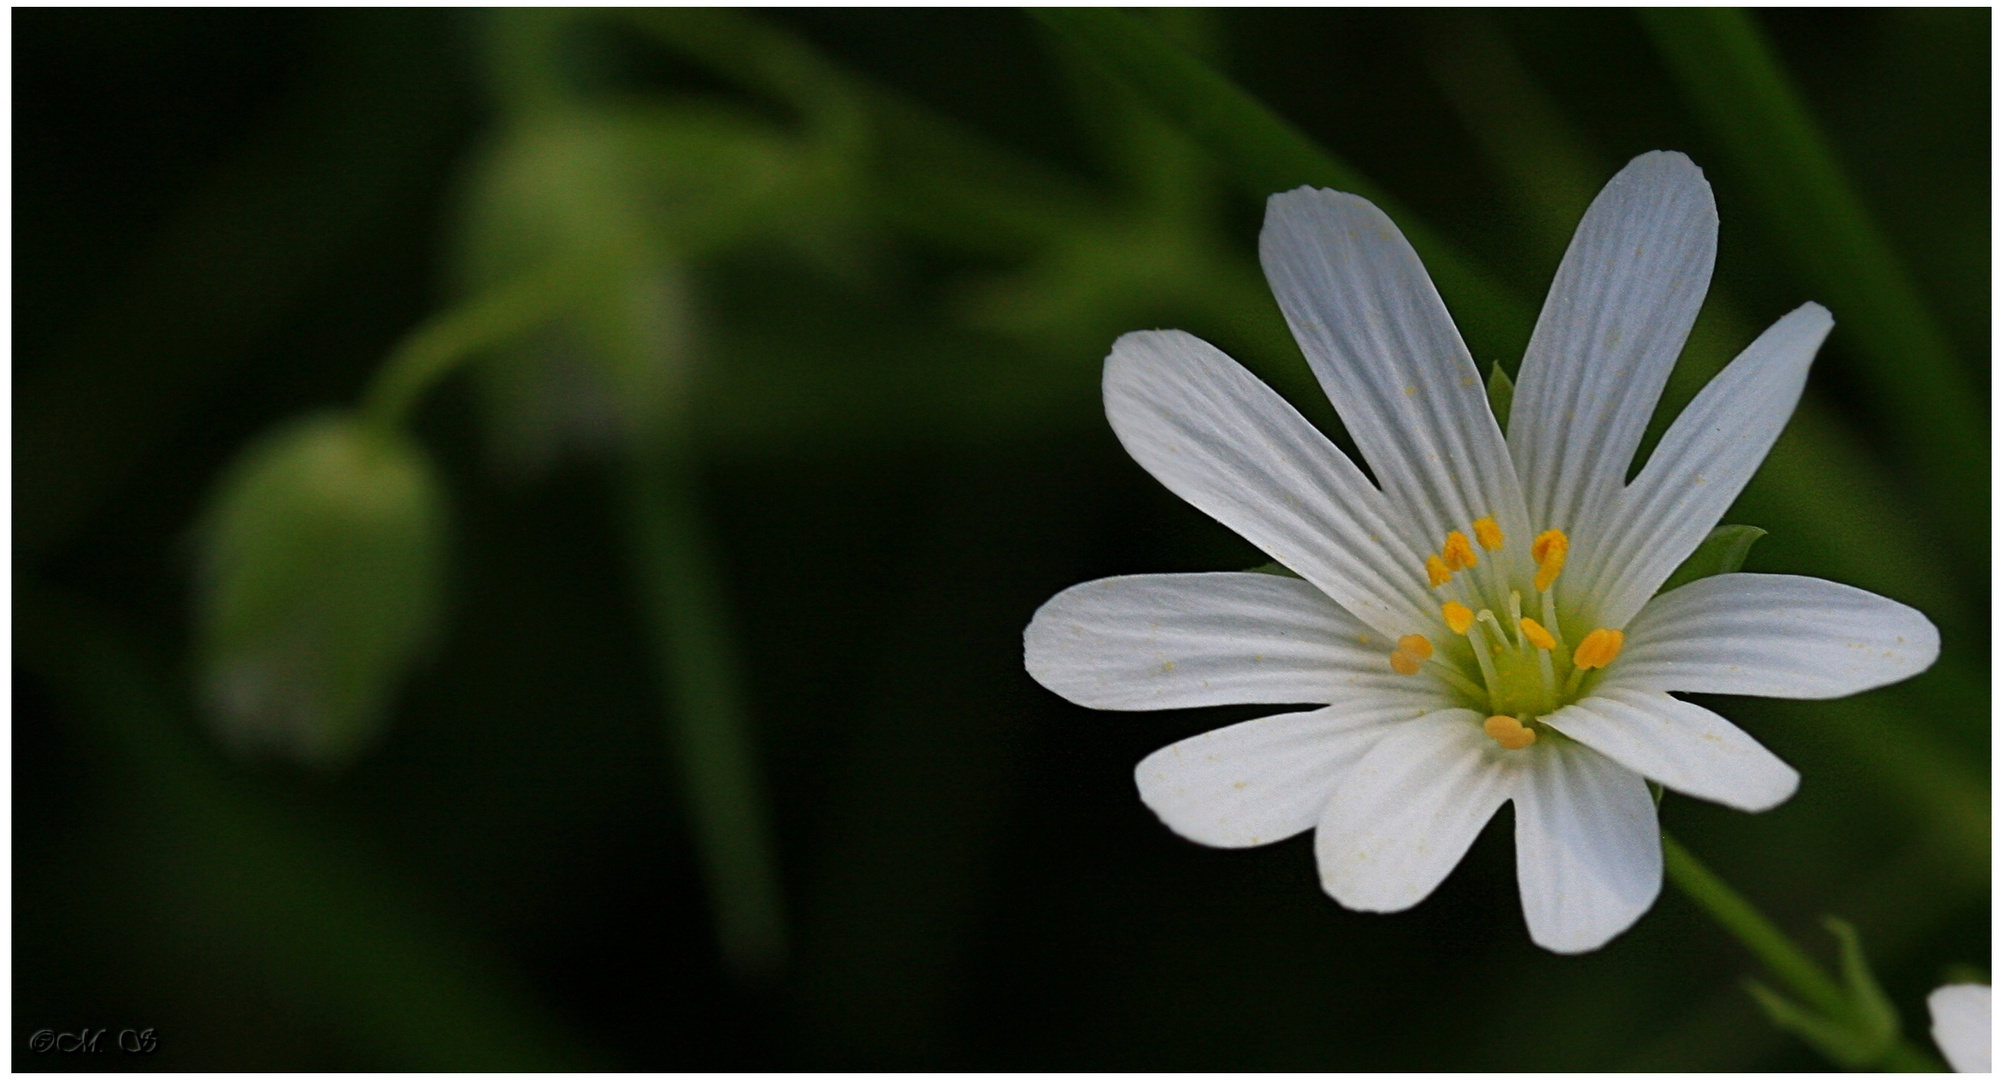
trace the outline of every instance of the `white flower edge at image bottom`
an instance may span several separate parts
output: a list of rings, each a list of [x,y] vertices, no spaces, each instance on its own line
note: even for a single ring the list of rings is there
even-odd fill
[[[1843,585],[1787,575],[1726,573],[1656,594],[1738,496],[1789,418],[1832,318],[1812,303],[1780,319],[1707,385],[1671,426],[1631,484],[1627,468],[1708,286],[1718,226],[1708,184],[1685,156],[1657,151],[1634,160],[1596,198],[1569,247],[1523,361],[1505,438],[1467,350],[1411,246],[1378,208],[1357,196],[1304,188],[1269,199],[1261,259],[1291,328],[1377,483],[1270,388],[1215,348],[1181,331],[1132,332],[1115,343],[1102,378],[1108,419],[1128,452],[1159,481],[1300,576],[1216,573],[1120,576],[1071,587],[1042,606],[1025,632],[1025,668],[1046,687],[1088,708],[1143,710],[1246,703],[1320,706],[1230,725],[1163,748],[1136,767],[1141,799],[1181,836],[1221,848],[1270,843],[1312,828],[1324,890],[1352,910],[1403,911],[1432,893],[1504,801],[1515,805],[1519,890],[1532,940],[1558,953],[1594,950],[1633,923],[1659,893],[1663,860],[1648,781],[1747,811],[1769,809],[1794,793],[1797,773],[1727,720],[1671,691],[1818,699],[1856,693],[1924,671],[1938,653],[1938,632],[1914,609]]]
[[[1978,984],[1951,984],[1935,989],[1927,999],[1932,1021],[1931,1035],[1954,1071],[1984,1073],[1992,1071],[1992,998],[1990,986]]]

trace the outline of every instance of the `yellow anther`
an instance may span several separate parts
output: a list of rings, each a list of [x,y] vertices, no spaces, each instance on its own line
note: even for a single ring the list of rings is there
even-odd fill
[[[1624,643],[1624,633],[1617,629],[1599,628],[1589,632],[1574,653],[1573,661],[1576,668],[1583,670],[1605,667],[1617,657]]]
[[[1519,625],[1525,636],[1536,648],[1549,651],[1556,647],[1556,641],[1552,634],[1534,619],[1524,617],[1519,619]]]
[[[1456,529],[1448,534],[1441,554],[1445,564],[1450,570],[1457,571],[1470,568],[1477,564],[1478,559],[1467,536]]]
[[[1463,635],[1467,634],[1474,621],[1475,616],[1471,609],[1457,602],[1449,601],[1442,606],[1442,615],[1450,629],[1456,634]]]
[[[1566,534],[1560,530],[1552,529],[1539,534],[1532,544],[1532,557],[1539,567],[1533,584],[1539,592],[1547,591],[1557,578],[1565,565],[1569,544]]]
[[[1499,550],[1504,544],[1504,537],[1501,529],[1492,517],[1484,517],[1475,521],[1473,525],[1476,541],[1486,550],[1492,551]]]
[[[1505,749],[1511,750],[1522,749],[1534,743],[1537,737],[1535,731],[1526,727],[1514,717],[1502,715],[1490,716],[1484,723],[1483,731]]]
[[[1411,634],[1400,638],[1397,645],[1397,651],[1401,652],[1421,661],[1430,658],[1433,652],[1433,645],[1427,637],[1417,634]]]
[[[1452,572],[1439,555],[1428,555],[1425,564],[1430,586],[1436,588],[1443,586],[1451,580]]]
[[[1395,650],[1389,654],[1390,667],[1397,673],[1401,675],[1414,675],[1420,670],[1421,660],[1402,650]]]

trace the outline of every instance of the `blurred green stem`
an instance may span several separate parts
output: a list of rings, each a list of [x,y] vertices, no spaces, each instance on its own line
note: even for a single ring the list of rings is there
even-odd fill
[[[695,495],[692,462],[678,447],[641,447],[632,456],[626,477],[629,545],[671,721],[668,735],[678,756],[725,966],[742,983],[773,976],[784,962],[786,937],[771,828],[740,691],[741,682],[725,619],[726,605],[704,515]]]
[[[364,420],[386,430],[407,425],[412,408],[439,380],[480,351],[498,346],[550,319],[614,278],[613,268],[558,264],[489,289],[431,318],[407,335],[392,351],[367,390],[363,406]]]
[[[1662,833],[1665,872],[1670,881],[1751,951],[1781,983],[1807,1004],[1829,1018],[1849,1017],[1854,1007],[1843,989],[1746,899],[1704,865],[1669,834]],[[1890,1071],[1943,1071],[1938,1062],[1903,1038],[1894,1042],[1880,1063]]]

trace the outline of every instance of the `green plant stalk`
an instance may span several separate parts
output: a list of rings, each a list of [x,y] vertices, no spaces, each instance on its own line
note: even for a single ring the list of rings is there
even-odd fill
[[[399,342],[371,381],[362,406],[365,421],[384,429],[405,427],[416,404],[435,384],[477,353],[503,344],[553,318],[613,280],[620,268],[561,264],[502,283],[428,319]]]
[[[1486,344],[1527,342],[1534,312],[1346,162],[1334,156],[1207,65],[1180,48],[1159,29],[1131,15],[1114,10],[1038,8],[1030,14],[1079,45],[1208,151],[1257,199],[1304,185],[1329,187],[1366,196],[1396,222],[1423,259],[1443,295],[1462,313],[1464,325],[1482,327]]]
[[[1715,874],[1665,831],[1662,838],[1665,873],[1669,880],[1755,955],[1778,980],[1809,1006],[1831,1018],[1846,1017],[1852,1010],[1843,989],[1749,902]],[[1940,1065],[1901,1037],[1888,1051],[1882,1064],[1895,1071],[1941,1071]]]
[[[737,659],[730,646],[719,574],[685,454],[642,447],[633,456],[626,474],[628,543],[670,720],[668,735],[683,775],[683,783],[725,967],[742,984],[774,977],[785,960],[786,934],[772,831],[741,694]]]
[[[1975,399],[1949,341],[1928,310],[1910,276],[1866,210],[1750,15],[1736,9],[1693,8],[1644,10],[1640,15],[1664,58],[1782,232],[1805,276],[1815,281],[1864,360],[1858,371],[1887,410],[1909,452],[1942,481],[1980,478],[1988,458],[1982,424],[1971,404]]]

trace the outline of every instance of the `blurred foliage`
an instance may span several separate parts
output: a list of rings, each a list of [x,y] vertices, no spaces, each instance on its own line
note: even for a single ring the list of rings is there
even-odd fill
[[[1815,298],[1838,319],[1798,415],[1728,519],[1766,530],[1747,567],[1831,577],[1915,604],[1943,629],[1942,661],[1913,681],[1840,702],[1710,701],[1803,772],[1800,794],[1763,816],[1669,797],[1664,824],[1829,970],[1863,971],[1817,928],[1825,914],[1857,927],[1890,1008],[1918,1032],[1928,989],[1990,948],[1988,652],[1989,12],[1901,10],[1639,18],[1623,12],[1241,11],[1152,15],[1142,29],[1189,61],[1177,79],[1138,83],[1085,38],[1011,11],[38,11],[15,16],[15,1065],[122,1068],[28,1051],[35,1029],[157,1027],[164,1068],[1774,1069],[1820,1067],[1742,988],[1754,959],[1678,894],[1589,957],[1542,954],[1521,929],[1505,814],[1429,901],[1395,917],[1347,913],[1319,893],[1306,838],[1226,856],[1163,830],[1133,795],[1131,766],[1156,747],[1254,710],[1104,716],[1064,704],[1022,674],[1019,631],[1057,589],[1102,574],[1251,567],[1259,554],[1158,487],[1123,455],[1098,410],[1098,362],[1121,331],[1180,326],[1230,350],[1344,443],[1257,273],[1263,186],[1316,180],[1379,196],[1424,253],[1478,358],[1505,388],[1572,225],[1607,176],[1639,151],[1680,148],[1708,170],[1724,222],[1715,285],[1650,437],[1771,318]],[[313,610],[353,616],[313,665],[357,736],[386,714],[375,745],[337,773],[236,757],[212,736],[202,706],[202,672],[286,640],[268,631]],[[314,439],[388,455],[407,483],[400,545],[428,551],[433,506],[451,503],[450,573],[326,538],[379,528],[301,462]],[[449,581],[436,651],[376,713],[421,638],[430,579]],[[1280,146],[1312,175],[1263,175],[1244,151]],[[360,401],[367,427],[295,426]],[[268,604],[221,604],[234,581]]]

